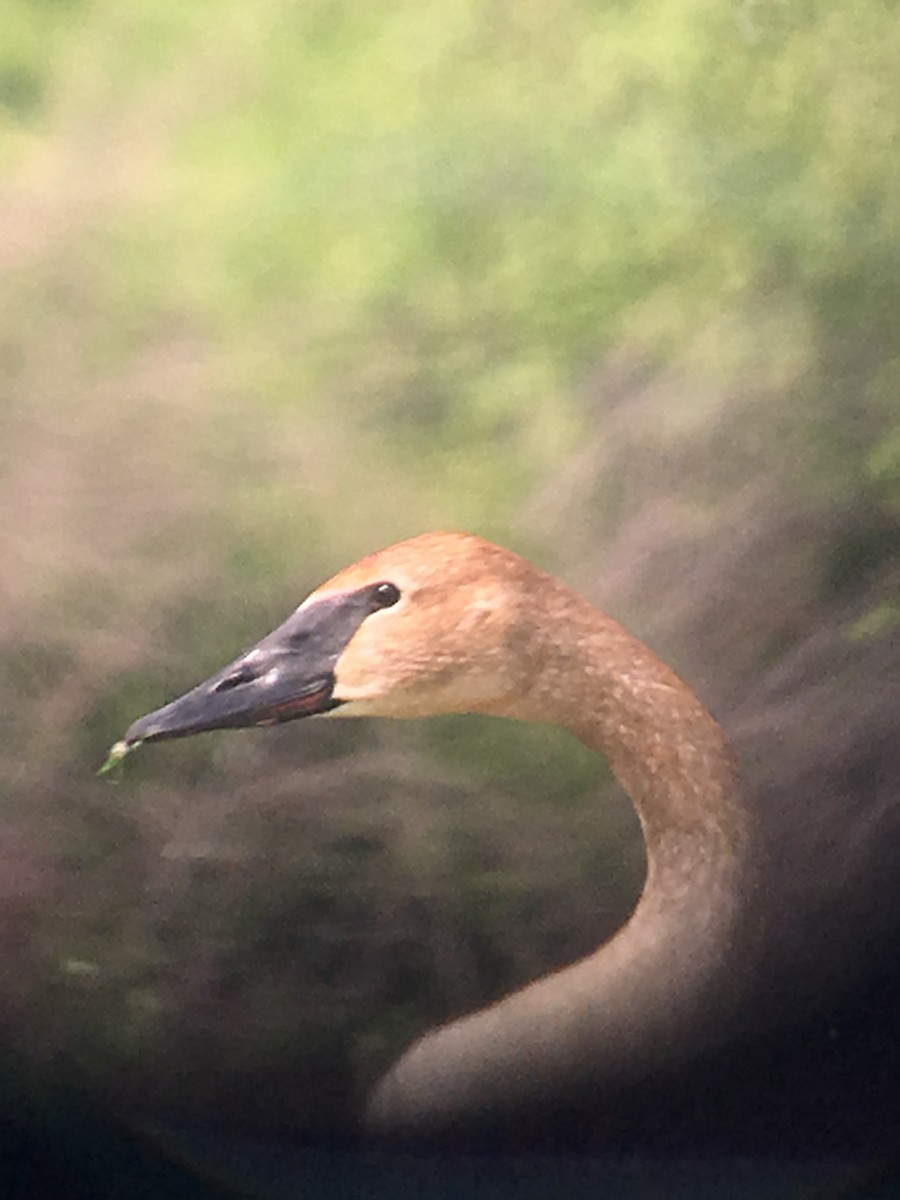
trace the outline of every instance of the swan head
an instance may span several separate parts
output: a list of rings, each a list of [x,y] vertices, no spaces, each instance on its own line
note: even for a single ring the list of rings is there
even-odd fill
[[[213,676],[168,705],[136,721],[126,733],[124,744],[186,736],[211,729],[273,724],[312,715],[415,717],[465,711],[502,712],[527,685],[527,657],[518,652],[527,631],[531,576],[541,574],[516,555],[473,535],[433,532],[370,555],[341,572],[313,592],[282,625]]]

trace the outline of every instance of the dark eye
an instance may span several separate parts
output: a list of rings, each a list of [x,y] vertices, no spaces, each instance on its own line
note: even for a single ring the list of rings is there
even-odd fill
[[[387,608],[397,604],[401,597],[401,592],[393,583],[387,582],[383,582],[376,585],[373,589],[373,600],[377,608]]]

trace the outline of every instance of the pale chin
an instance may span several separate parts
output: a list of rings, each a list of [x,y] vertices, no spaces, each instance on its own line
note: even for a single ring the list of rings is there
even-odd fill
[[[339,696],[332,697],[339,702],[337,706],[324,713],[318,715],[329,718],[346,718],[369,717],[380,714],[376,711],[376,707],[371,700],[360,699],[356,700],[341,700]]]

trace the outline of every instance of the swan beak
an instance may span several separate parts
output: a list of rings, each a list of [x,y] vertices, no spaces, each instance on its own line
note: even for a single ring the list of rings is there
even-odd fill
[[[141,742],[184,737],[210,730],[276,724],[302,717],[329,712],[341,703],[333,698],[335,664],[361,623],[372,612],[370,598],[363,592],[337,593],[302,605],[283,624],[230,664],[177,699],[131,724],[121,744],[126,751]]]

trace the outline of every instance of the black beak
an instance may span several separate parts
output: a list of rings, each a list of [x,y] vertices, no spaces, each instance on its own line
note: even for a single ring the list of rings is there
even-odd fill
[[[330,596],[298,609],[280,626],[228,666],[166,706],[135,721],[124,736],[124,747],[129,748],[140,742],[183,737],[210,730],[274,724],[330,711],[341,703],[333,698],[335,664],[361,623],[374,609],[370,589]]]

